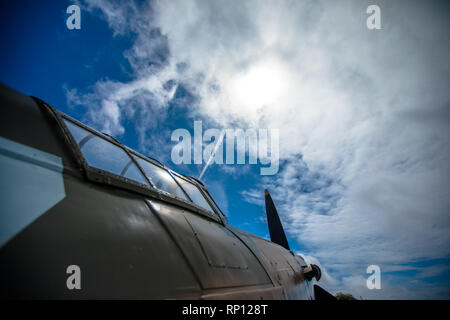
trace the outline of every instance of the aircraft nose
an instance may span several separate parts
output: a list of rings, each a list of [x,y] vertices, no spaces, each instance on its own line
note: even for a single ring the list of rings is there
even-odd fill
[[[304,268],[303,271],[305,278],[309,281],[310,281],[314,278],[317,280],[315,281],[319,281],[321,277],[321,272],[320,268],[316,265],[315,264],[311,264],[310,266]]]

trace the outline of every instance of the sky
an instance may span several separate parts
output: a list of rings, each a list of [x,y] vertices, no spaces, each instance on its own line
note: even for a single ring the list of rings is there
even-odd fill
[[[311,263],[319,263],[323,272],[322,286],[330,292],[347,292],[364,299],[450,299],[450,90],[449,1],[396,1],[228,0],[112,1],[100,0],[66,1],[30,1],[20,0],[0,3],[0,82],[22,92],[39,97],[59,110],[99,130],[112,135],[127,146],[159,160],[174,171],[198,177],[206,164],[175,164],[170,157],[176,142],[170,140],[173,130],[184,127],[193,135],[194,121],[202,121],[203,129],[279,129],[279,170],[276,175],[260,175],[261,164],[210,164],[201,178],[231,224],[265,238],[269,237],[264,206],[264,187],[269,189],[279,212],[291,248]],[[81,29],[68,30],[66,8],[73,3],[81,7]],[[369,30],[366,25],[368,5],[378,5],[381,13],[381,30]],[[377,264],[381,270],[381,289],[368,290],[366,268]]]

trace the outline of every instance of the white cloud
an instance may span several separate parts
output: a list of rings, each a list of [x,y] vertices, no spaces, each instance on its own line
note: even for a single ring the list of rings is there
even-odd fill
[[[133,118],[134,111],[153,115],[156,107],[162,114],[176,89],[166,90],[163,85],[171,79],[185,86],[199,98],[190,111],[224,127],[236,124],[252,127],[280,129],[280,159],[287,162],[277,176],[263,179],[277,201],[287,231],[325,265],[334,265],[334,277],[357,291],[365,274],[352,276],[372,263],[391,268],[423,259],[443,258],[449,254],[450,164],[450,120],[448,23],[445,4],[413,2],[404,4],[381,1],[382,30],[368,31],[365,23],[368,1],[197,1],[159,1],[138,7],[132,3],[88,0],[88,7],[93,13],[98,8],[117,35],[131,33],[136,35],[134,46],[124,54],[134,69],[136,79],[127,84],[106,80],[96,82],[92,95],[85,95],[83,102],[88,104],[91,122],[97,119],[106,131],[121,134],[123,117]],[[260,203],[250,190],[242,193],[249,202]],[[390,286],[390,297],[402,296],[405,292]],[[168,48],[167,61],[157,54]],[[144,128],[152,125],[152,117],[147,117]],[[141,129],[141,140],[145,140],[145,129]],[[68,91],[74,102],[73,91]],[[160,34],[153,36],[155,28]],[[148,61],[156,62],[148,67]]]
[[[243,198],[243,200],[249,203],[255,204],[261,206],[265,206],[264,193],[261,192],[261,190],[251,189],[253,190],[245,190],[240,192]]]

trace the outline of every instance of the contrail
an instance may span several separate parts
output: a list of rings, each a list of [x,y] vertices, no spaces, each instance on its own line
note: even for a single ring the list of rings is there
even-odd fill
[[[222,130],[220,134],[219,138],[216,143],[214,147],[214,149],[205,165],[200,174],[198,178],[200,181],[205,172],[208,167],[215,156],[217,150],[221,144],[222,144],[225,133],[225,130]]]

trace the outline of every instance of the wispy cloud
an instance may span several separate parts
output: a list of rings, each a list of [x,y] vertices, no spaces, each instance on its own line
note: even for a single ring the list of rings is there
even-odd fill
[[[255,204],[261,206],[265,206],[264,193],[260,191],[262,190],[250,189],[252,190],[247,190],[241,191],[241,193],[243,200],[249,203]]]

